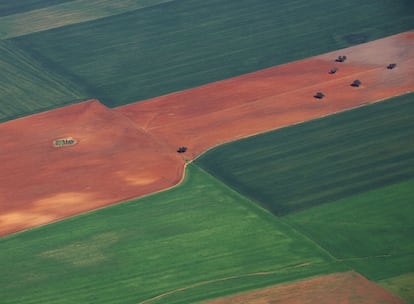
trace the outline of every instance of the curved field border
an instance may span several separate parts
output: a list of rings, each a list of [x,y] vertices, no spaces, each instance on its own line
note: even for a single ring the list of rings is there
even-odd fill
[[[90,100],[81,103],[0,124],[0,137],[4,144],[0,156],[2,173],[0,177],[0,236],[49,223],[71,216],[167,188],[178,183],[182,178],[184,167],[182,157],[144,130],[137,127],[122,115],[112,111],[95,100]],[[78,144],[65,147],[57,148],[52,144],[55,139],[75,138]]]
[[[187,303],[199,298],[198,292],[218,295],[216,288],[224,284],[227,290],[245,290],[313,276],[350,270],[338,263],[312,242],[198,167],[192,164],[188,166],[187,178],[181,186],[152,196],[131,201],[19,234],[9,236],[1,239],[0,259],[5,261],[2,279],[5,303],[28,301],[43,303],[57,303],[69,298],[73,301],[83,303],[96,296],[95,301],[109,303],[134,303],[145,300],[166,292],[206,281],[241,275],[241,278],[198,286],[194,295],[194,288],[189,290],[192,300],[180,302]],[[282,270],[274,275],[244,276],[244,274],[273,271]],[[204,295],[202,299],[212,298]]]
[[[2,174],[0,178],[0,236],[45,224],[67,217],[144,195],[176,185],[181,179],[185,161],[190,160],[212,147],[222,143],[371,103],[414,90],[414,31],[401,34],[330,53],[252,73],[192,89],[109,110],[96,101],[89,101],[0,124],[0,138],[4,145],[0,153],[0,159]],[[51,140],[71,136],[79,139],[79,143],[70,149],[55,149],[50,144]],[[185,158],[175,152],[180,145],[188,147]],[[347,55],[348,60],[340,65],[334,61],[340,55]],[[354,88],[349,85],[356,78],[362,81],[362,87]],[[323,91],[326,97],[320,101],[312,96],[318,91]],[[339,71],[333,75],[328,73],[333,66],[339,66]],[[385,68],[390,63],[397,63],[397,68],[390,70]]]

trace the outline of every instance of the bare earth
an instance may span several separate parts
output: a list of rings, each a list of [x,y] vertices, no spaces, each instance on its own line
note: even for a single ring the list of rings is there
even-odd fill
[[[346,304],[405,304],[402,300],[388,292],[383,288],[371,282],[356,272],[346,272],[319,277],[297,282],[280,285],[249,292],[205,302],[202,304],[316,304],[331,304],[335,303]]]
[[[116,110],[130,117],[136,124],[162,139],[174,147],[183,145],[188,147],[187,157],[194,157],[214,146],[229,141],[341,111],[377,101],[414,90],[414,32],[409,32],[354,47],[267,69],[192,89],[117,108]],[[326,97],[320,101],[312,97],[317,91],[322,91]],[[345,55],[349,58],[343,64],[333,61],[340,55]],[[354,88],[349,85],[357,78],[362,82],[362,87]],[[385,68],[390,63],[397,63],[397,68],[390,70]],[[336,74],[331,75],[327,72],[334,67],[340,68]]]
[[[1,174],[0,179],[0,236],[51,222],[87,211],[163,189],[179,182],[183,173],[183,160],[177,153],[171,151],[145,131],[135,127],[128,119],[108,109],[95,100],[85,102],[1,124],[0,135],[2,146],[0,157]],[[76,145],[54,147],[53,140],[73,136],[77,141]]]
[[[185,163],[183,157],[191,159],[210,148],[225,142],[315,118],[374,102],[414,90],[414,32],[408,32],[373,42],[272,68],[188,90],[113,109],[108,109],[95,100],[85,102],[0,124],[0,139],[2,143],[0,154],[0,236],[38,226],[131,198],[138,197],[176,185],[181,180]],[[75,145],[56,148],[53,144],[54,139],[73,137],[78,141]],[[358,78],[363,83],[360,88],[352,88],[349,83]],[[345,55],[349,58],[343,63],[333,62],[338,55]],[[327,96],[321,101],[312,97],[319,90]],[[175,152],[181,146],[189,147],[184,156]],[[385,68],[390,63],[397,63],[397,67],[391,71]],[[336,74],[331,75],[327,72],[334,67],[340,68]]]

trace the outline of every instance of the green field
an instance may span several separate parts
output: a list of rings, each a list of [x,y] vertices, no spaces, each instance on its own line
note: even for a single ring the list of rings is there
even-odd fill
[[[407,303],[414,303],[414,272],[390,278],[379,281],[380,285],[394,293],[399,295],[403,299],[407,301]]]
[[[103,209],[39,228],[0,239],[0,259],[2,266],[0,279],[2,303],[136,303],[169,291],[195,284],[199,284],[182,292],[175,293],[155,303],[189,303],[243,290],[349,269],[341,263],[336,262],[332,257],[312,242],[272,215],[232,190],[194,165],[189,165],[184,183],[176,188],[144,198]],[[202,284],[206,281],[222,279],[231,276],[242,276],[234,279]],[[270,271],[269,275],[252,275],[252,273]]]
[[[312,1],[298,0],[292,1],[260,0],[230,0],[226,1],[180,0],[101,19],[67,26],[11,39],[20,47],[31,54],[48,69],[87,87],[88,98],[98,98],[106,105],[113,107],[212,82],[260,69],[331,51],[354,44],[372,40],[414,28],[414,16],[410,10],[412,6],[409,1],[399,0],[340,1],[316,0]],[[351,35],[356,35],[358,42],[350,39]],[[2,103],[11,101],[0,99]]]
[[[43,8],[49,6],[63,3],[68,2],[74,0],[26,0],[22,1],[6,0],[2,0],[0,3],[0,17],[15,14],[29,11]]]
[[[291,215],[284,218],[287,222],[319,244],[339,260],[342,261],[368,278],[375,281],[379,281],[396,277],[414,272],[414,223],[413,219],[414,211],[414,179],[409,180],[354,196]],[[408,285],[402,280],[395,284]]]
[[[414,177],[414,119],[414,92],[368,106],[341,113],[317,120],[263,134],[227,144],[216,148],[198,158],[196,162],[210,173],[257,202],[277,215],[283,215],[324,203],[333,201]]]
[[[172,189],[0,239],[0,300],[1,304],[24,303],[137,303],[165,293],[169,294],[148,303],[192,303],[248,290],[340,271],[355,270],[413,303],[412,281],[414,270],[414,205],[414,92],[383,102],[220,146],[203,155],[187,167],[185,180],[181,185]],[[283,0],[38,0],[16,1],[5,0],[0,2],[0,122],[96,97],[108,106],[114,107],[296,60],[414,29],[414,2],[409,0],[327,1]]]
[[[17,47],[10,41],[0,41],[0,73],[2,77],[0,83],[0,122],[26,115],[42,111],[80,101],[84,99],[86,95],[81,92],[80,88],[69,81],[49,71],[39,64],[29,55]]]
[[[42,7],[42,9],[37,9],[31,10],[30,5],[18,6],[12,6],[9,4],[9,10],[13,10],[25,9],[20,13],[1,17],[0,12],[0,39],[12,38],[64,26],[98,19],[161,4],[175,0],[87,0],[65,1],[44,1],[39,1],[33,2],[33,7]]]

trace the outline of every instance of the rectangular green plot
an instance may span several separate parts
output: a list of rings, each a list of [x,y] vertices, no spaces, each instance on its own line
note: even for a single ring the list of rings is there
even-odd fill
[[[0,41],[0,74],[1,78],[0,85],[0,122],[22,116],[56,107],[65,105],[82,100],[85,96],[76,86],[66,79],[64,79],[56,74],[49,72],[28,54],[17,48],[11,41]]]
[[[240,192],[253,199],[277,215],[284,215],[302,209],[329,202],[414,177],[414,119],[414,92],[379,103],[306,123],[282,129],[223,145],[208,152],[197,159],[196,163]]]
[[[45,65],[51,68],[55,67],[63,75],[71,75],[85,84],[94,95],[89,97],[99,99],[108,106],[113,107],[189,88],[334,50],[355,44],[380,38],[414,28],[414,17],[410,12],[411,5],[407,1],[371,0],[362,2],[357,0],[343,1],[316,0],[312,1],[301,0],[289,1],[261,0],[210,0],[180,0],[89,22],[85,22],[12,39],[22,48],[41,54]]]
[[[235,192],[194,165],[189,165],[185,181],[179,187],[144,198],[114,206],[60,222],[0,239],[0,259],[2,263],[2,274],[0,278],[2,289],[2,304],[19,303],[137,303],[167,292],[187,287],[186,293],[174,293],[169,297],[164,297],[156,303],[189,303],[215,296],[333,272],[350,269],[338,262],[308,239],[247,199]],[[269,272],[268,276],[255,274],[259,272]]]
[[[285,220],[299,231],[303,233],[327,250],[335,257],[370,279],[376,281],[414,272],[414,223],[413,219],[414,211],[414,179],[405,181],[344,199],[287,216]]]

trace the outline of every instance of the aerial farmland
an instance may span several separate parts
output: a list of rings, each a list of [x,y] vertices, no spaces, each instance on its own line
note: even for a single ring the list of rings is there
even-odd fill
[[[414,119],[414,2],[402,0],[350,1],[214,0],[38,0],[16,1],[5,0],[0,3],[0,216],[0,303],[169,303],[307,303],[414,303]]]

